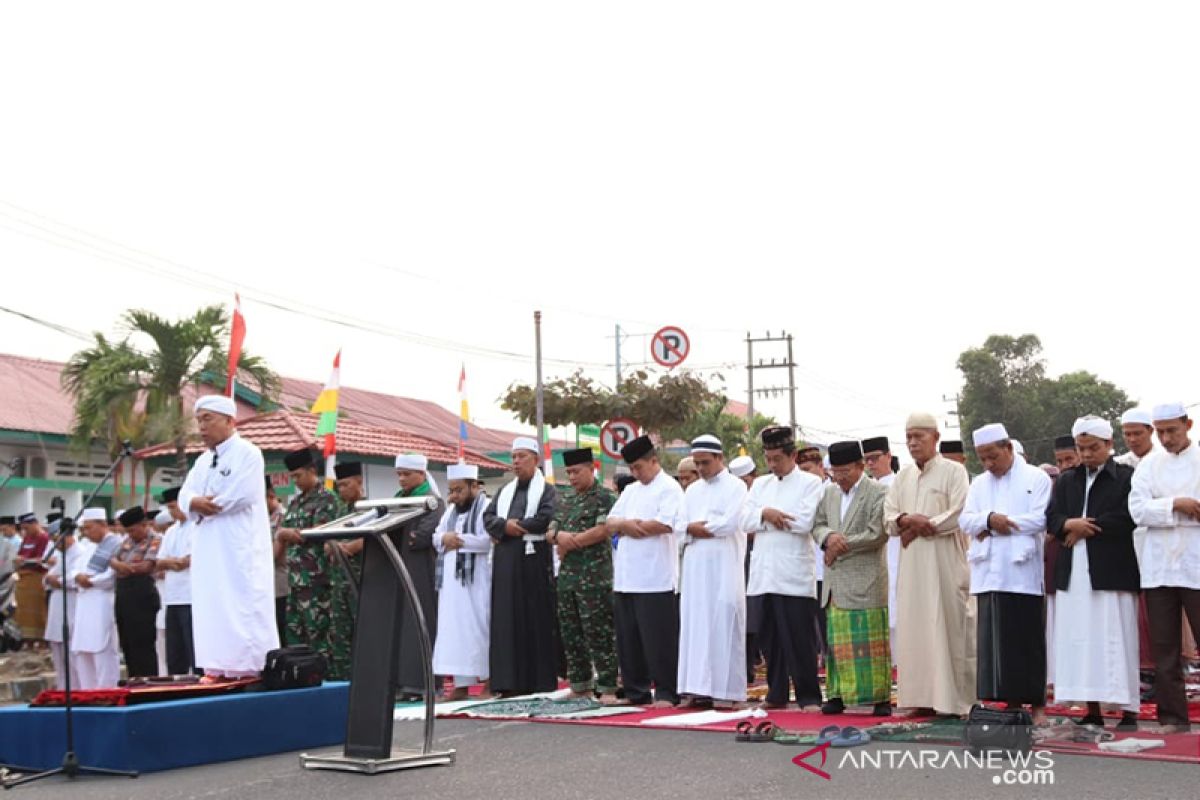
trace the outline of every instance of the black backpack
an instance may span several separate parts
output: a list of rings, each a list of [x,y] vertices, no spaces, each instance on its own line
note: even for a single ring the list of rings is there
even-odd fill
[[[327,673],[327,663],[325,657],[307,645],[291,645],[268,652],[261,678],[264,688],[272,690],[302,688],[321,685]]]

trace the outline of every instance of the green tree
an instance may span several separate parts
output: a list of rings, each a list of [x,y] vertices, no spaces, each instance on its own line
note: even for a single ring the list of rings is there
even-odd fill
[[[725,412],[727,401],[723,396],[705,405],[699,412],[684,422],[661,432],[664,441],[689,441],[703,434],[714,434],[721,440],[727,460],[737,456],[742,448],[753,457],[761,472],[765,467],[765,459],[758,434],[764,428],[777,424],[773,417],[757,414],[750,420]]]
[[[1012,436],[1023,441],[1029,463],[1053,462],[1053,441],[1056,436],[1068,434],[1075,419],[1084,414],[1095,414],[1114,422],[1122,412],[1133,405],[1126,393],[1114,384],[1088,372],[1076,371],[1054,378],[1047,378],[1039,338],[1031,333],[1018,337],[990,335],[981,347],[965,350],[956,363],[963,375],[964,383],[959,402],[960,422],[963,438],[969,442],[970,432],[989,422],[1002,422]],[[972,452],[968,457],[974,467],[979,468]],[[1117,432],[1117,447],[1123,445]]]
[[[73,445],[85,448],[96,438],[105,442],[110,452],[119,451],[121,439],[113,421],[137,408],[143,414],[138,445],[169,440],[175,447],[176,468],[186,472],[186,440],[191,427],[191,417],[184,405],[183,392],[188,385],[197,386],[207,379],[223,387],[228,359],[229,316],[221,306],[208,306],[181,320],[168,320],[144,310],[127,311],[120,320],[127,336],[116,344],[95,333],[96,343],[71,357],[63,375],[63,386],[75,399],[75,419],[72,430]],[[280,381],[261,358],[242,352],[238,364],[238,378],[251,384],[268,402],[277,395]]]
[[[711,403],[724,399],[710,388],[704,378],[694,373],[685,372],[662,374],[655,381],[649,372],[640,370],[627,375],[616,392],[577,371],[568,377],[545,381],[543,388],[543,420],[550,427],[598,424],[617,417],[630,418],[647,431],[660,433],[684,424]],[[513,383],[501,398],[501,406],[529,425],[536,424],[536,386]]]

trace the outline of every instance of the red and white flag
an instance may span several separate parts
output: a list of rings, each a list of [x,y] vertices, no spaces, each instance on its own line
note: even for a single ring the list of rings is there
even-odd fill
[[[246,331],[245,321],[240,308],[240,296],[235,292],[235,306],[232,320],[227,373],[227,384],[225,388],[225,395],[234,397],[234,385],[241,353]]]

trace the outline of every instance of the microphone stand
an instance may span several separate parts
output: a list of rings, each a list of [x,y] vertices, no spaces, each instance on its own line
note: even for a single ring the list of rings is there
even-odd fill
[[[6,764],[0,766],[10,771],[25,773],[15,778],[4,778],[2,786],[6,790],[21,785],[60,774],[72,779],[82,774],[131,777],[138,778],[138,772],[112,769],[81,765],[75,750],[72,712],[73,711],[70,660],[69,595],[68,590],[67,551],[64,547],[60,560],[63,607],[62,622],[62,639],[64,651],[65,672],[64,676],[65,750],[60,767],[43,771],[37,771]],[[79,511],[73,518],[63,517],[60,523],[60,541],[74,532],[84,508],[88,507],[128,456],[132,455],[131,442],[124,441],[119,456],[83,503]]]
[[[5,465],[8,469],[9,473],[0,483],[0,490],[3,490],[15,475],[21,463],[22,459],[19,455]]]

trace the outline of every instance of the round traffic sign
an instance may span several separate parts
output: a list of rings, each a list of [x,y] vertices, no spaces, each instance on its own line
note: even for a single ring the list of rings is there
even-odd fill
[[[638,425],[631,420],[623,418],[616,418],[606,423],[601,430],[600,439],[601,447],[605,454],[614,459],[621,459],[621,449],[638,436]]]
[[[656,362],[669,369],[680,365],[686,358],[690,351],[690,340],[682,328],[675,326],[666,326],[657,331],[653,336],[651,342],[651,355]]]

